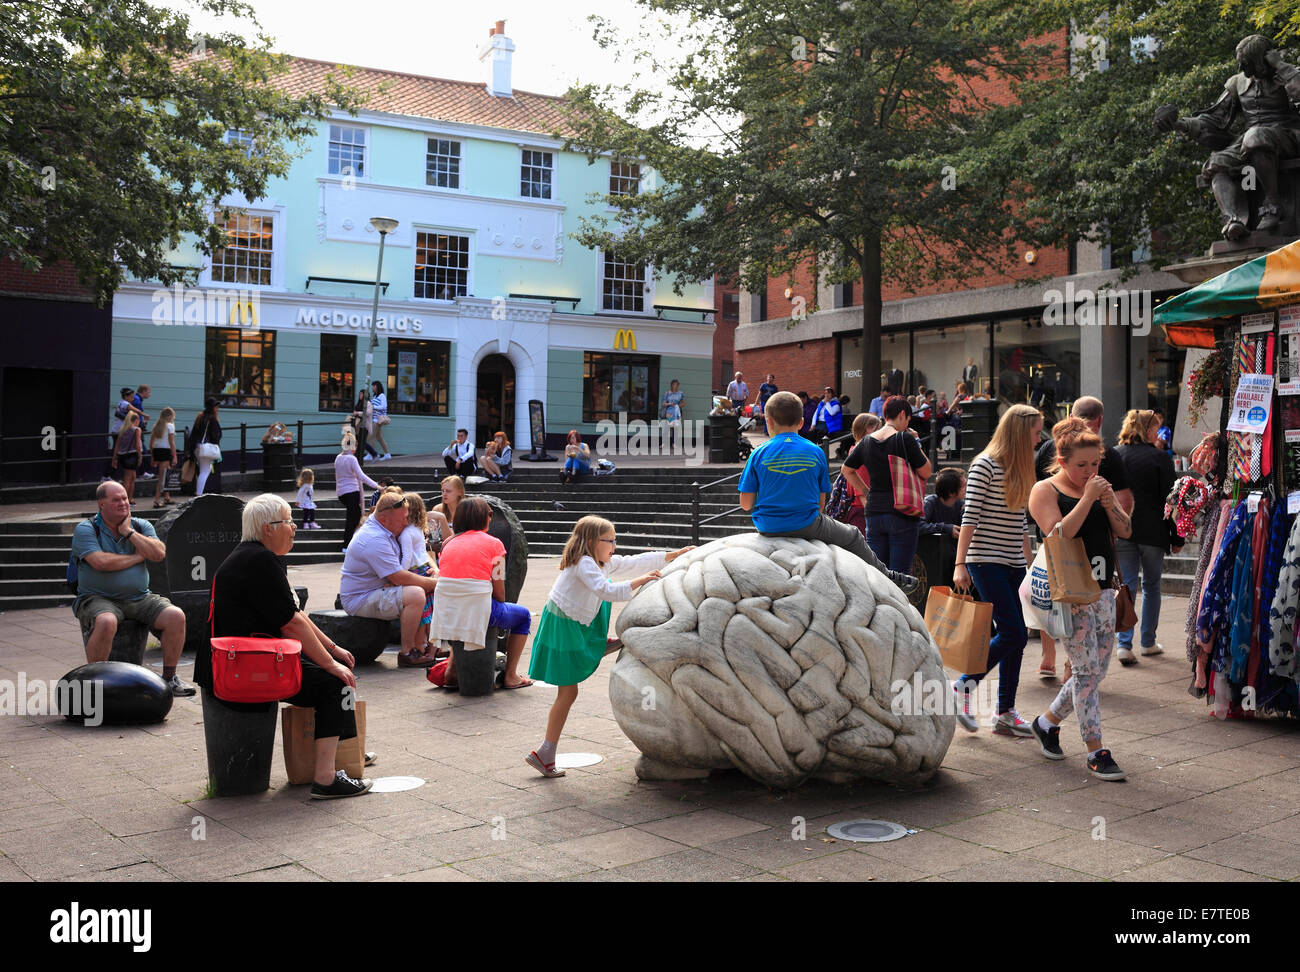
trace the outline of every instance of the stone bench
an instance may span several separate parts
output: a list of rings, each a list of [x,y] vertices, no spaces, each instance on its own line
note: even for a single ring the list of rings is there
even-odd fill
[[[125,619],[118,623],[108,660],[125,662],[143,666],[145,651],[150,633],[149,627],[141,622]],[[81,628],[83,647],[87,644],[92,632],[93,623],[89,621],[82,621]]]
[[[400,644],[400,621],[393,621],[351,616],[341,609],[311,612],[309,618],[329,638],[352,653],[358,664],[372,664],[391,642]]]

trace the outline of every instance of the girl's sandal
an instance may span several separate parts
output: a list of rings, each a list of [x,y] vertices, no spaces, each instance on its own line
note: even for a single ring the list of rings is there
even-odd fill
[[[557,770],[554,763],[544,764],[535,751],[533,751],[525,757],[525,762],[539,772],[543,777],[550,778],[557,778],[566,776],[565,770]]]
[[[1045,680],[1052,680],[1056,678],[1055,668],[1043,666],[1038,671],[1038,676]]]
[[[432,658],[418,652],[404,653],[398,652],[398,666],[404,668],[430,668],[434,663]]]

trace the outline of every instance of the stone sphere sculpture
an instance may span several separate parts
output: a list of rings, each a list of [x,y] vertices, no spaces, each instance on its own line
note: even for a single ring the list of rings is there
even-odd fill
[[[842,783],[858,779],[921,782],[938,770],[953,736],[955,719],[951,712],[928,713],[920,706],[895,706],[893,686],[920,676],[922,684],[946,684],[941,657],[917,611],[883,575],[843,549],[815,541],[748,534],[715,541],[679,558],[665,569],[661,580],[645,585],[623,609],[615,628],[625,644],[610,677],[610,695],[617,722],[642,753],[635,770],[641,779],[678,779],[705,776],[710,769],[734,767],[770,787],[793,788],[811,777]]]

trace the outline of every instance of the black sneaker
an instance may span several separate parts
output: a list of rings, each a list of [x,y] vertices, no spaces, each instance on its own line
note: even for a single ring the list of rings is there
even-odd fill
[[[899,587],[905,597],[910,598],[920,590],[921,584],[920,580],[913,576],[890,570],[886,572],[889,579]]]
[[[1033,734],[1039,743],[1042,755],[1049,760],[1062,760],[1066,757],[1059,744],[1060,727],[1056,726],[1046,732],[1041,728],[1037,716],[1030,723]]]
[[[310,793],[311,799],[330,799],[351,797],[363,795],[371,789],[373,781],[369,779],[356,780],[348,776],[344,770],[337,770],[335,780],[327,786],[313,782]]]
[[[1126,775],[1113,760],[1108,749],[1102,749],[1093,757],[1089,757],[1087,763],[1089,771],[1100,779],[1111,781],[1122,781],[1126,779]]]

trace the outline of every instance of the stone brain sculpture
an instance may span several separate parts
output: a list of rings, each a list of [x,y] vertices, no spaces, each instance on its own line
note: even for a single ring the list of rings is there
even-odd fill
[[[680,557],[624,607],[616,626],[625,646],[610,675],[610,695],[617,721],[642,754],[635,771],[643,779],[686,778],[733,766],[768,786],[791,788],[812,777],[839,782],[863,779],[922,782],[937,770],[951,741],[955,723],[953,714],[895,714],[891,684],[944,679],[942,660],[917,611],[883,575],[843,549],[812,541],[749,534],[716,541]]]

